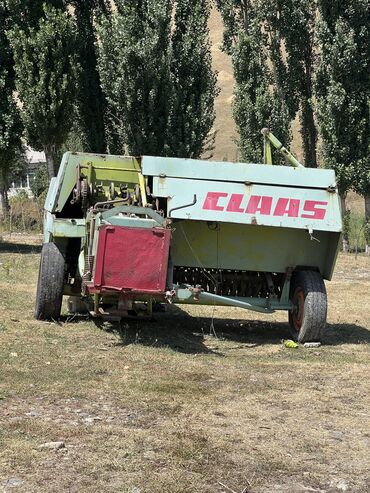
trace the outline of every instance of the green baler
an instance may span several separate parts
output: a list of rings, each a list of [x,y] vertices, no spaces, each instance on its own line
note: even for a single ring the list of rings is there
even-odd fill
[[[35,315],[39,319],[57,319],[60,315],[63,294],[70,296],[75,310],[85,307],[92,315],[117,320],[123,317],[150,314],[153,301],[164,303],[186,303],[234,306],[265,313],[286,310],[293,333],[299,341],[319,341],[326,322],[327,298],[323,279],[331,280],[338,249],[342,227],[339,201],[334,172],[330,170],[305,168],[265,129],[265,164],[213,162],[198,160],[144,156],[140,158],[74,153],[65,153],[57,176],[51,182],[45,206],[44,241],[41,258]],[[290,166],[272,166],[271,143],[284,154]]]

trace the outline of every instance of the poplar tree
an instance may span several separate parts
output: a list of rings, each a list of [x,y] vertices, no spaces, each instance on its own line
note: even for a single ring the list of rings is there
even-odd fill
[[[224,49],[232,58],[236,86],[233,107],[234,118],[240,135],[239,143],[242,159],[247,161],[262,162],[263,156],[263,145],[261,135],[261,128],[268,127],[282,141],[288,146],[291,138],[289,112],[283,96],[276,89],[272,72],[268,65],[268,58],[257,5],[250,0],[218,0],[217,4],[224,20]]]
[[[101,88],[99,72],[97,66],[96,31],[95,27],[96,19],[103,14],[108,15],[110,11],[110,2],[107,0],[71,0],[70,4],[74,7],[74,14],[77,30],[77,59],[80,69],[78,74],[77,93],[78,122],[82,132],[82,136],[84,143],[84,150],[90,152],[102,153],[106,152],[105,118],[106,102]]]
[[[30,28],[38,28],[39,22],[42,17],[44,17],[44,12],[43,5],[45,4],[60,9],[64,9],[64,0],[5,0],[8,6],[11,17],[11,27],[20,29],[27,32]]]
[[[27,142],[34,148],[38,150],[44,150],[46,156],[49,178],[53,177],[57,170],[54,160],[56,150],[65,140],[70,130],[74,115],[75,69],[76,35],[73,21],[70,15],[63,9],[58,9],[44,3],[43,8],[43,15],[36,24],[27,25],[27,19],[20,25],[13,25],[8,34],[14,54],[14,65],[16,77],[16,87],[22,108],[21,115],[26,132]]]
[[[159,0],[155,2],[148,0],[120,0],[116,2],[117,10],[110,20],[106,18],[101,21],[99,31],[99,60],[98,64],[102,87],[107,100],[108,110],[107,117],[111,122],[109,141],[110,152],[112,144],[121,153],[125,151],[134,155],[149,154],[162,155],[165,149],[171,90],[170,56],[169,43],[172,0]]]
[[[217,84],[217,77],[212,68],[212,59],[210,45],[208,23],[210,11],[210,4],[208,0],[177,0],[174,20],[174,28],[172,36],[172,49],[170,66],[172,79],[172,96],[168,123],[166,153],[172,156],[198,158],[203,152],[207,144],[207,137],[210,133],[215,119],[214,101],[218,93]]]
[[[211,130],[215,119],[214,100],[217,94],[216,77],[212,69],[208,24],[210,9],[209,0],[157,0],[125,1],[116,1],[118,12],[101,22],[99,32],[99,68],[102,85],[108,104],[107,120],[113,123],[113,131],[109,131],[109,145],[120,152],[124,149],[131,154],[144,154],[198,157],[211,147],[212,135]]]
[[[317,6],[315,0],[272,0],[267,3],[261,0],[257,0],[255,4],[262,23],[264,43],[268,51],[268,56],[272,63],[274,83],[279,97],[283,99],[285,104],[289,111],[289,116],[293,120],[299,111],[300,131],[303,147],[303,157],[306,167],[317,167],[317,130],[315,121],[313,104],[315,53],[315,33]]]
[[[342,197],[343,213],[345,209],[345,198],[349,189],[354,188],[366,197],[369,193],[370,170],[369,133],[369,104],[370,100],[369,79],[369,17],[368,2],[364,0],[318,0],[320,16],[318,35],[320,50],[320,61],[317,73],[316,93],[317,97],[317,113],[322,143],[322,155],[325,166],[335,169],[339,188]]]
[[[8,177],[18,156],[22,151],[21,137],[22,133],[22,127],[18,109],[14,100],[13,95],[15,89],[13,64],[14,66],[13,55],[6,34],[10,18],[8,8],[4,0],[0,0],[0,218],[3,219],[7,215],[8,205],[7,197],[8,183]]]

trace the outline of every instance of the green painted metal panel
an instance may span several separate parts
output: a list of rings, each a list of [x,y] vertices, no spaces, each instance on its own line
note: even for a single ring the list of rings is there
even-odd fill
[[[135,228],[147,228],[151,229],[157,227],[158,227],[158,223],[151,219],[145,219],[132,217],[122,216],[113,216],[109,217],[109,219],[101,221],[101,224],[110,224],[116,226],[128,227]]]
[[[85,219],[65,219],[57,218],[52,213],[46,212],[44,224],[44,237],[46,242],[50,240],[47,239],[51,237],[70,238],[81,238],[85,237],[86,233],[86,223]]]
[[[67,152],[63,157],[52,193],[54,200],[49,200],[48,209],[52,212],[61,212],[75,186],[77,179],[77,170],[80,165],[81,175],[86,176],[89,181],[102,186],[107,190],[113,181],[117,187],[120,184],[134,185],[138,183],[138,173],[140,170],[140,166],[139,162],[136,158],[119,156],[90,154],[86,153],[75,153]]]
[[[201,221],[174,221],[173,226],[174,231],[171,246],[171,258],[175,266],[201,267],[270,272],[285,272],[288,267],[294,268],[300,266],[318,268],[326,279],[330,279],[335,259],[335,252],[340,239],[340,233],[314,232],[314,238],[311,238],[307,231],[296,229],[223,223],[209,223]]]
[[[326,190],[318,189],[251,184],[195,180],[191,181],[173,178],[161,178],[155,177],[153,185],[154,195],[161,197],[168,197],[168,208],[172,218],[260,225],[320,231],[329,231],[340,232],[342,228],[339,200],[338,194]],[[196,203],[192,206],[193,201],[196,196]]]
[[[182,287],[179,288],[175,286],[176,295],[173,301],[178,304],[189,304],[227,306],[233,306],[264,313],[272,313],[277,310],[288,310],[292,308],[292,304],[289,300],[287,303],[281,303],[279,299],[273,298],[242,297],[230,296],[223,296],[215,295],[211,293],[203,292],[199,293],[199,298],[195,299],[190,290]]]
[[[144,175],[149,176],[181,178],[192,180],[198,180],[234,182],[246,182],[262,184],[281,185],[325,189],[331,186],[335,187],[336,183],[334,171],[326,169],[296,168],[285,166],[272,166],[260,164],[238,163],[218,162],[199,160],[172,158],[168,158],[144,156],[141,161],[142,170]]]

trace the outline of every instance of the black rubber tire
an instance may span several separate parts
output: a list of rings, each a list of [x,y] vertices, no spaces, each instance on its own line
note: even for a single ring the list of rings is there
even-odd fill
[[[308,342],[320,342],[322,334],[326,326],[327,310],[327,295],[325,285],[322,277],[320,273],[315,271],[299,271],[292,274],[290,293],[290,298],[294,305],[294,309],[289,312],[289,322],[293,338],[301,343]]]
[[[63,293],[65,270],[65,260],[59,248],[53,243],[45,243],[42,248],[36,296],[35,318],[39,320],[55,320],[60,317]]]

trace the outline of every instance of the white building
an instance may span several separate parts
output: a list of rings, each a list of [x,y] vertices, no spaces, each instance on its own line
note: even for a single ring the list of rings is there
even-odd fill
[[[32,180],[34,180],[36,172],[38,166],[46,164],[46,160],[44,152],[36,151],[27,146],[26,151],[26,158],[28,165],[27,170],[27,174],[24,180],[20,180],[19,182],[13,182],[8,192],[8,196],[12,197],[16,195],[21,191],[25,191],[30,197],[32,196],[31,187]]]

